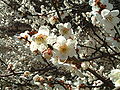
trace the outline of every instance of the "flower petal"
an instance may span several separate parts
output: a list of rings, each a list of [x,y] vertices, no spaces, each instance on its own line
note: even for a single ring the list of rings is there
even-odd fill
[[[71,23],[67,22],[69,23],[65,23],[64,26],[65,27],[69,29],[71,29]]]
[[[38,34],[48,35],[47,36],[49,35],[49,28],[48,30],[47,26],[41,26],[39,29]]]
[[[112,20],[112,23],[115,25],[120,22],[120,18],[116,17],[115,16]]]
[[[57,24],[56,27],[61,30],[64,26],[63,23],[59,23],[61,24]]]
[[[105,18],[109,16],[110,14],[110,10],[106,9],[103,9],[101,12],[102,17]]]
[[[113,5],[109,3],[108,3],[106,8],[110,10],[114,9],[113,8]]]
[[[112,16],[116,16],[119,15],[119,10],[112,10],[111,13]]]
[[[57,39],[57,43],[61,44],[62,45],[66,43],[66,41],[65,37],[61,36],[58,36]]]

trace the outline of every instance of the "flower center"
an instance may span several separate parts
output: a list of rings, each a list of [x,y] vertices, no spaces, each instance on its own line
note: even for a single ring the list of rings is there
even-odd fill
[[[58,17],[54,16],[52,18],[53,23],[54,22],[58,22]]]
[[[38,44],[43,43],[46,41],[47,36],[45,35],[39,34],[41,35],[39,35],[35,38],[35,42],[40,43]]]
[[[69,29],[64,27],[62,30],[63,34],[68,34]]]
[[[110,22],[112,21],[113,17],[114,16],[109,15],[106,19]]]
[[[40,82],[40,77],[37,77],[35,81],[36,82]]]
[[[59,47],[59,51],[62,53],[66,53],[68,50],[68,48],[66,44],[63,45]]]

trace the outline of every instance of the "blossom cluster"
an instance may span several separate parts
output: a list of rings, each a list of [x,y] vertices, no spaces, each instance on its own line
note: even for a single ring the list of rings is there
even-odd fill
[[[22,39],[28,40],[27,41],[30,45],[30,50],[33,52],[37,53],[41,53],[44,58],[49,60],[49,59],[53,58],[52,57],[57,59],[60,60],[64,60],[64,61],[68,59],[68,57],[72,57],[76,55],[76,50],[75,52],[77,41],[73,36],[75,35],[72,32],[71,24],[69,23],[64,23],[66,24],[59,23],[61,24],[57,24],[57,28],[59,29],[59,36],[55,35],[54,33],[50,33],[50,31],[49,27],[45,26],[41,26],[39,29],[39,31],[34,31],[28,32],[30,31],[25,31],[25,33],[21,33],[19,38]],[[30,33],[32,33],[35,35],[30,36]]]
[[[112,4],[107,1],[109,0],[90,0],[89,3],[92,7],[91,18],[93,25],[97,25],[96,26],[104,28],[104,29],[103,33],[107,33],[109,35],[107,36],[106,37],[106,41],[110,43],[111,44],[113,45],[111,46],[118,47],[119,49],[120,44],[119,39],[120,31],[118,27],[119,27],[118,24],[120,22],[120,18],[116,17],[119,15],[119,10],[114,10],[113,6]]]
[[[28,89],[28,85],[30,90],[33,90],[33,87],[37,87],[41,90],[109,90],[120,87],[120,70],[115,66],[120,66],[119,62],[120,58],[120,31],[119,20],[120,22],[119,15],[119,10],[115,10],[112,4],[107,0],[47,0],[38,0],[38,3],[36,0],[30,1],[24,0],[18,1],[20,0],[15,0],[19,7],[13,7],[10,5],[12,9],[16,9],[9,12],[7,16],[15,17],[11,19],[13,20],[2,19],[1,24],[2,25],[4,20],[6,26],[10,24],[8,23],[14,22],[18,22],[25,23],[31,26],[31,30],[25,30],[24,32],[17,34],[10,38],[16,40],[15,43],[18,49],[18,54],[21,52],[24,56],[22,57],[16,54],[17,50],[14,52],[7,52],[10,54],[11,53],[17,57],[19,57],[15,60],[10,60],[12,58],[6,59],[5,63],[1,58],[0,61],[6,66],[5,75],[1,70],[0,74],[0,78],[7,79],[12,81],[13,86],[16,85],[23,87],[24,90]],[[7,43],[4,39],[0,39],[2,46],[6,45],[8,43],[2,45],[2,40]],[[24,57],[25,55],[29,57],[29,61]],[[25,47],[21,49],[21,44]],[[9,86],[4,89],[9,90]],[[1,2],[5,4],[8,1]],[[40,6],[37,6],[39,2]],[[2,64],[0,64],[0,67],[2,67]],[[29,54],[32,52],[34,54]]]

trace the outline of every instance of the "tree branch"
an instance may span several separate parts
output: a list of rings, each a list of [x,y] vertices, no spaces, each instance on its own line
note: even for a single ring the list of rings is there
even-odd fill
[[[91,72],[91,73],[97,77],[97,78],[103,82],[104,82],[105,86],[112,88],[111,89],[115,88],[115,87],[111,80],[106,79],[105,77],[101,76],[98,74],[93,70],[89,68],[88,67],[87,71]]]

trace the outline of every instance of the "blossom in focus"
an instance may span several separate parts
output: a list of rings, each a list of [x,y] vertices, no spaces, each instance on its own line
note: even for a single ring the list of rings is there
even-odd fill
[[[30,50],[33,52],[38,53],[36,52],[41,52],[41,53],[48,48],[47,47],[45,44],[41,44],[39,45],[33,41],[30,45]]]
[[[75,48],[76,42],[76,41],[71,39],[67,39],[66,41],[65,37],[61,36],[59,36],[58,38],[57,36],[57,41],[53,46],[54,50],[55,48],[54,52],[55,50],[55,55],[58,57],[60,58],[58,59],[65,60],[69,57],[67,56],[72,57],[76,54],[75,50],[74,46]]]
[[[59,33],[65,37],[68,38],[73,34],[73,32],[71,28],[71,24],[69,22],[64,24],[63,23],[57,24],[57,28],[59,29]]]
[[[35,43],[39,44],[46,43],[46,40],[49,34],[49,29],[45,26],[41,26],[39,29],[38,33],[33,36],[32,39],[34,42],[35,40]]]
[[[105,9],[101,11],[101,15],[103,19],[102,18],[102,22],[105,28],[108,29],[114,29],[114,26],[118,25],[116,24],[119,23],[120,19],[116,16],[119,14],[119,10],[113,10],[111,11],[107,9]]]
[[[38,33],[33,35],[32,37],[32,41],[30,45],[30,50],[33,52],[37,50],[41,52],[43,52],[46,48],[47,50],[47,39],[49,35],[49,28],[48,30],[47,26],[41,26],[39,29]]]

